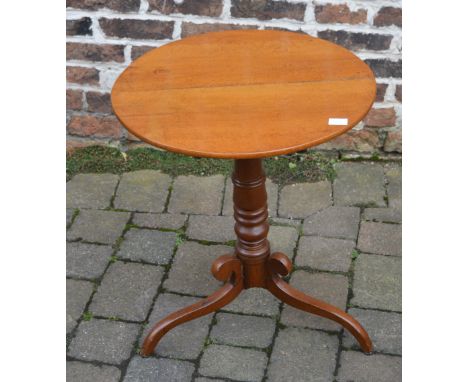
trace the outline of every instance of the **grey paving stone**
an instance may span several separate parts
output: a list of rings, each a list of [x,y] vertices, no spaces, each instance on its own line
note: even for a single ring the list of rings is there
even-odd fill
[[[222,382],[224,381],[219,379],[207,378],[201,377],[202,378],[197,378],[196,377],[195,382]]]
[[[270,226],[268,237],[272,253],[275,252],[281,252],[287,255],[292,259],[294,248],[295,248],[298,236],[298,232],[296,228],[292,227],[274,226]]]
[[[231,312],[249,314],[255,314],[267,316],[276,316],[279,312],[279,300],[274,297],[269,291],[261,288],[250,288],[242,291],[240,295],[232,302],[222,309]]]
[[[194,365],[189,362],[169,359],[143,358],[139,356],[132,357],[123,382],[190,382],[195,369]]]
[[[310,273],[303,271],[297,271],[293,273],[290,281],[291,285],[303,292],[315,298],[322,300],[339,308],[345,310],[346,306],[348,291],[348,279],[346,276],[324,273]],[[340,330],[341,326],[333,321],[305,312],[289,306],[285,305],[281,315],[281,322],[285,325],[327,330]]]
[[[360,212],[359,208],[355,207],[346,207],[332,206],[316,213],[306,218],[303,224],[303,235],[313,235],[345,239],[356,240],[359,228]]]
[[[271,344],[275,330],[275,321],[270,318],[223,313],[219,313],[216,317],[216,325],[213,326],[209,336],[214,342],[222,344],[239,346],[265,348]]]
[[[66,363],[66,381],[69,382],[119,382],[121,373],[117,367],[104,365],[100,366],[96,366],[88,363],[84,363],[75,361],[70,361]]]
[[[402,351],[402,315],[398,313],[394,313],[371,310],[365,310],[356,308],[352,308],[347,312],[358,320],[368,333],[372,340],[374,349],[375,351],[401,355]],[[345,347],[359,349],[359,345],[352,335],[351,336],[346,330],[343,339],[343,343]]]
[[[279,216],[283,217],[304,218],[316,212],[332,205],[332,194],[331,183],[328,181],[321,181],[314,183],[301,183],[284,186],[280,194],[279,211]]]
[[[142,227],[150,228],[171,229],[175,230],[183,227],[187,219],[187,215],[179,214],[170,214],[162,213],[164,214],[144,213],[135,213],[133,217],[133,224]]]
[[[338,376],[337,381],[342,382],[356,381],[363,382],[397,382],[402,380],[401,371],[402,364],[401,362],[401,358],[397,356],[391,356],[376,354],[368,356],[361,352],[351,351],[342,351],[340,362],[341,365],[338,371]]]
[[[232,216],[215,216],[193,215],[189,217],[187,235],[189,238],[216,242],[225,242],[237,239],[236,238],[234,230],[234,224],[235,222]]]
[[[397,223],[401,223],[402,219],[402,213],[401,209],[395,208],[366,208],[363,213],[363,219],[366,220],[381,222]]]
[[[277,218],[271,218],[270,220],[270,224],[276,225],[289,226],[293,227],[298,228],[300,227],[302,223],[301,220],[297,219],[287,218],[279,218],[275,217]]]
[[[357,306],[367,308],[373,308],[396,311],[401,311],[401,284],[402,280],[401,273],[401,258],[376,255],[360,254],[356,260],[354,271],[353,296],[351,303]]]
[[[338,337],[321,332],[292,328],[287,328],[280,331],[276,339],[272,353],[268,370],[268,382],[289,382],[332,381],[336,362],[336,355],[338,348]]]
[[[67,240],[74,240],[81,239],[85,241],[107,244],[113,244],[122,233],[130,217],[130,213],[126,212],[107,211],[95,210],[81,210],[80,213],[75,220],[72,226],[67,232]]]
[[[383,167],[379,164],[367,163],[355,163],[343,162],[337,164],[335,168],[337,175],[333,185],[334,191],[334,197],[335,205],[342,206],[364,206],[385,207],[386,205],[384,198],[385,194],[384,182],[385,183]]]
[[[401,256],[402,252],[402,232],[401,225],[397,224],[392,224],[372,222],[362,222],[360,229],[358,243],[358,249],[363,252],[367,252],[375,254],[391,255],[396,256]]]
[[[211,273],[211,264],[221,255],[232,253],[233,249],[230,247],[219,245],[204,245],[194,242],[184,242],[177,249],[168,278],[162,286],[170,291],[190,294],[198,296],[205,296],[212,293],[220,287],[222,283],[216,280]]]
[[[402,173],[401,166],[392,164],[388,164],[385,169],[386,177],[388,182],[387,187],[387,191],[388,201],[389,207],[394,208],[401,210],[402,196]]]
[[[226,378],[242,381],[253,381],[251,382],[261,381],[267,364],[267,357],[265,353],[260,351],[249,349],[232,347],[221,345],[210,345],[204,352],[200,362],[199,373],[204,376],[208,376]]]
[[[162,268],[150,265],[130,263],[125,264],[120,261],[112,264],[107,271],[96,293],[90,306],[90,311],[95,315],[107,317],[117,317],[123,319],[137,321],[141,321],[145,320],[157,290],[163,274]]]
[[[175,232],[164,232],[153,230],[132,228],[125,233],[124,240],[121,244],[117,255],[122,258],[157,264],[168,264],[172,258],[177,236]]]
[[[198,177],[190,175],[191,176],[180,176],[175,179],[168,209],[169,213],[187,213],[194,214],[217,215],[220,213],[221,209],[222,194],[224,186],[224,178],[221,174],[207,177]]]
[[[117,190],[114,205],[117,208],[133,211],[154,212],[163,212],[170,186],[172,180],[170,176],[154,170],[140,170],[123,174]]]
[[[182,359],[196,359],[203,348],[204,343],[208,333],[213,314],[210,314],[185,323],[174,328],[165,335],[158,344],[156,351],[157,355],[172,357]],[[170,314],[180,309],[188,306],[201,300],[200,298],[181,296],[169,293],[165,293],[158,296],[148,321],[150,324],[146,326],[140,341],[141,345],[153,325]]]
[[[268,201],[267,199],[268,206],[269,216],[273,217],[277,216],[278,186],[269,179],[267,178],[265,183],[267,194]],[[226,182],[226,186],[223,205],[223,215],[233,216],[233,187],[232,182],[229,177]]]
[[[71,332],[76,325],[78,320],[82,314],[86,305],[90,298],[93,291],[93,284],[90,282],[78,280],[73,280],[67,279],[66,284],[66,329],[67,333]]]
[[[71,208],[67,208],[66,211],[66,223],[67,227],[72,223],[72,219],[74,215],[74,212],[75,210]]]
[[[68,277],[76,277],[88,279],[95,279],[99,277],[104,273],[113,251],[111,247],[106,245],[99,245],[73,242],[75,243],[67,243],[66,250],[66,273]]]
[[[301,266],[305,266],[320,270],[333,271],[348,272],[351,262],[352,256],[352,252],[355,246],[355,242],[351,240],[347,240],[331,238],[327,238],[312,236],[302,236],[299,242],[299,246],[297,256],[295,260],[296,265]]]
[[[102,209],[110,206],[111,199],[114,194],[115,188],[118,182],[119,176],[112,174],[76,174],[67,184],[67,208],[89,208]]]
[[[90,321],[82,321],[78,327],[76,336],[71,340],[68,355],[77,359],[88,361],[99,361],[112,364],[119,364],[129,358],[139,331],[139,325],[108,320],[103,320],[93,319]]]

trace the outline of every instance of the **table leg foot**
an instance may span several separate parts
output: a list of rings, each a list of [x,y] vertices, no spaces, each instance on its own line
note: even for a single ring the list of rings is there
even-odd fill
[[[155,324],[145,339],[143,345],[141,352],[142,357],[151,355],[161,338],[171,329],[181,324],[215,311],[228,304],[237,297],[243,288],[242,268],[240,260],[231,255],[224,255],[217,259],[213,264],[211,269],[214,277],[221,281],[225,281],[226,284],[210,296],[196,303],[175,312]]]
[[[286,255],[277,252],[272,254],[268,261],[268,266],[269,276],[266,287],[272,294],[285,303],[298,309],[330,319],[340,324],[352,334],[359,343],[363,352],[368,354],[372,352],[372,343],[368,334],[358,321],[345,312],[335,307],[320,300],[311,297],[297,290],[284,281],[280,276],[285,276],[290,273],[292,266],[291,262]]]

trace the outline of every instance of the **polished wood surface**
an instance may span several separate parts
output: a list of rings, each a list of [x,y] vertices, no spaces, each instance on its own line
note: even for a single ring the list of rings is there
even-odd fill
[[[328,141],[353,127],[367,114],[374,100],[376,88],[374,76],[369,67],[351,52],[335,44],[303,34],[280,31],[243,30],[208,33],[183,39],[150,51],[135,61],[120,75],[112,91],[112,104],[117,117],[129,131],[144,141],[161,148],[194,156],[226,158],[257,158],[295,152]],[[347,125],[329,125],[329,118],[347,119]]]
[[[290,274],[293,265],[286,255],[278,252],[270,254],[270,245],[267,238],[269,228],[268,219],[267,197],[264,174],[261,159],[241,159],[235,161],[234,171],[232,175],[235,228],[237,239],[233,255],[224,255],[213,263],[212,272],[216,279],[227,282],[224,286],[206,299],[178,311],[157,322],[145,339],[141,354],[145,356],[152,354],[159,341],[165,333],[176,326],[221,308],[233,300],[244,289],[255,287],[265,288],[282,301],[298,309],[330,319],[340,324],[355,337],[366,354],[370,354],[372,350],[372,343],[366,331],[353,317],[338,308],[309,296],[292,287],[281,278]]]

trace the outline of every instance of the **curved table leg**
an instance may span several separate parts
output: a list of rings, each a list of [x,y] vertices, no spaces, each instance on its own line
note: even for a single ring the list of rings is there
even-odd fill
[[[291,262],[287,256],[281,253],[273,253],[268,260],[268,267],[270,276],[267,282],[266,288],[281,301],[298,309],[330,319],[338,323],[348,330],[356,339],[359,343],[363,352],[370,354],[372,351],[372,343],[368,334],[358,321],[345,312],[335,307],[320,300],[311,297],[297,290],[284,281],[280,276],[285,276],[290,273],[292,266]]]
[[[171,329],[181,324],[210,313],[226,305],[236,298],[243,289],[243,284],[241,264],[240,260],[231,255],[224,255],[217,259],[212,266],[212,272],[215,278],[221,281],[225,281],[226,284],[210,296],[196,303],[175,312],[155,324],[145,339],[143,345],[141,352],[141,356],[148,356],[153,353],[156,346],[162,337]]]

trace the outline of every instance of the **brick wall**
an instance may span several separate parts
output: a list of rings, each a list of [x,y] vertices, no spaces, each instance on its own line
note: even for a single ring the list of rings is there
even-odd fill
[[[284,29],[301,32],[335,42],[353,51],[373,69],[378,85],[376,102],[365,120],[348,133],[318,147],[327,150],[336,149],[351,156],[358,152],[362,156],[377,152],[381,155],[394,156],[401,152],[401,1],[396,0],[221,0],[67,0],[67,72],[67,146],[71,148],[99,143],[126,148],[141,144],[136,138],[128,134],[112,114],[109,93],[116,78],[132,61],[147,50],[187,36],[205,32],[227,29]]]

